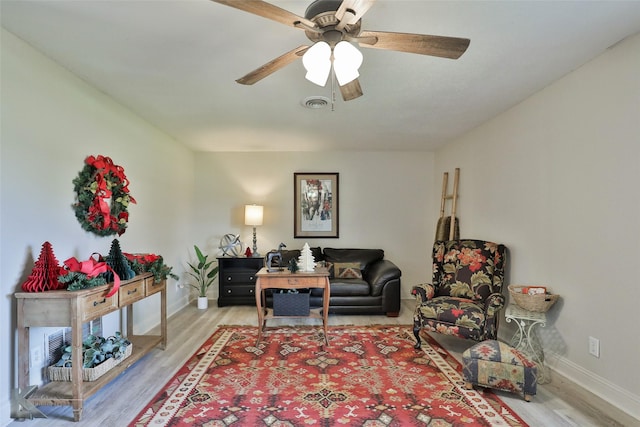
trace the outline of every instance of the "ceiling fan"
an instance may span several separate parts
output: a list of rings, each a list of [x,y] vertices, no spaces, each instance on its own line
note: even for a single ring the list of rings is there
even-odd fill
[[[468,48],[470,40],[462,38],[404,33],[361,30],[361,19],[376,0],[315,0],[307,7],[304,18],[262,0],[212,0],[212,1],[263,17],[305,31],[307,37],[313,42],[313,46],[302,45],[272,60],[237,80],[239,84],[252,85],[301,57],[307,71],[307,78],[323,87],[330,70],[337,74],[342,72],[343,76],[337,76],[342,97],[346,101],[357,98],[363,94],[358,78],[357,69],[362,61],[362,55],[351,43],[357,43],[360,47],[364,47],[413,53],[452,59],[458,59]],[[323,76],[314,80],[310,75],[317,71]],[[354,54],[356,63],[350,62]]]

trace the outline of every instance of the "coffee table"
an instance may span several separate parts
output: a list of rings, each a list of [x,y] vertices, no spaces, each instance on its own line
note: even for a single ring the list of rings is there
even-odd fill
[[[268,272],[267,268],[262,268],[256,275],[255,295],[258,314],[258,334],[257,345],[260,341],[268,319],[287,317],[300,317],[298,316],[275,316],[272,309],[266,308],[265,289],[294,289],[317,288],[323,289],[323,307],[320,309],[312,309],[307,317],[322,319],[325,342],[328,346],[327,330],[330,293],[329,278],[329,271],[325,268],[318,268],[311,272],[300,272],[292,273],[287,270],[272,272]]]

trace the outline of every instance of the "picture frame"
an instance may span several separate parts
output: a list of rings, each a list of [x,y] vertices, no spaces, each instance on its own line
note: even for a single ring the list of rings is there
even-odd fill
[[[339,238],[339,173],[301,173],[294,173],[294,238]]]

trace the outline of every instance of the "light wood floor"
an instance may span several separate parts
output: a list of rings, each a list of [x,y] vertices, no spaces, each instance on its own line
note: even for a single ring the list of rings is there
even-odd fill
[[[154,350],[85,402],[82,420],[73,424],[71,407],[39,407],[49,418],[21,422],[13,421],[10,427],[25,426],[125,426],[144,408],[149,401],[208,337],[215,325],[257,325],[256,307],[242,306],[219,308],[213,299],[208,310],[197,310],[194,302],[170,318],[168,322],[168,345],[166,350]],[[567,427],[616,426],[631,427],[638,426],[638,421],[553,372],[551,383],[538,386],[537,394],[529,404],[517,396],[497,391],[502,400],[532,427]],[[330,315],[329,325],[412,324],[413,300],[404,300],[400,317]],[[468,341],[434,334],[435,338],[453,355],[459,359],[462,352],[471,345]],[[318,324],[318,320],[306,319],[275,319],[269,321],[268,326],[283,324]]]

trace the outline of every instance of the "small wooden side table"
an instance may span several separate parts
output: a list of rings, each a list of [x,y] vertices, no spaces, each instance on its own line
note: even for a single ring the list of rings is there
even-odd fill
[[[535,312],[526,310],[514,304],[510,304],[505,311],[505,318],[507,323],[514,321],[519,328],[512,338],[511,345],[531,358],[538,366],[538,383],[543,383],[546,379],[544,360],[544,352],[536,333],[535,327],[539,325],[545,328],[547,319],[545,312]]]
[[[272,272],[268,272],[266,268],[262,268],[256,275],[257,279],[255,289],[256,304],[258,315],[258,335],[257,344],[259,343],[268,319],[295,316],[275,316],[272,310],[266,307],[265,289],[294,289],[317,288],[323,289],[323,306],[321,310],[315,309],[310,311],[309,318],[322,318],[325,342],[328,346],[328,338],[327,334],[329,303],[330,296],[329,273],[326,268],[318,268],[312,272],[300,272],[292,273],[287,270]]]

